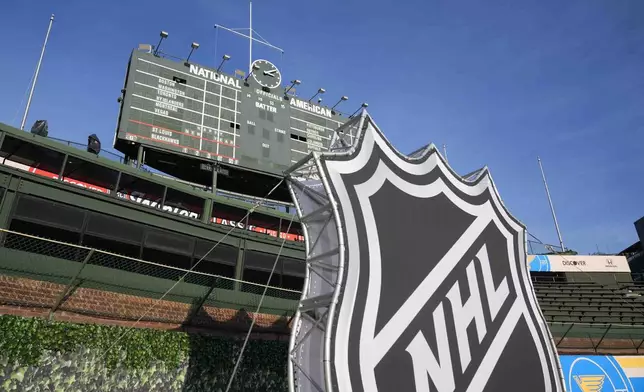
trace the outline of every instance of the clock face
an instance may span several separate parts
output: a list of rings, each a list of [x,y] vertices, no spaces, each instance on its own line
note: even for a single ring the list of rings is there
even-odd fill
[[[252,75],[255,81],[262,86],[271,89],[279,87],[281,83],[281,74],[276,66],[270,62],[266,60],[255,60],[252,64],[254,70],[253,71]]]

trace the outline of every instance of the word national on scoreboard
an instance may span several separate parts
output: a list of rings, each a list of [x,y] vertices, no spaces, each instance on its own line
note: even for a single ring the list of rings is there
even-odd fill
[[[334,132],[348,119],[331,109],[292,95],[282,85],[282,76],[277,67],[267,60],[255,60],[252,65],[252,72],[245,78],[225,74],[217,70],[186,62],[173,61],[148,52],[134,50],[129,61],[114,147],[130,157],[136,157],[137,148],[181,155],[206,163],[205,168],[215,161],[221,166],[236,167],[278,175],[312,151],[327,152]]]

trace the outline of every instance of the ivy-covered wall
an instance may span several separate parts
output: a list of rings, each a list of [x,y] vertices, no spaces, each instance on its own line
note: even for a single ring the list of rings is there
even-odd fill
[[[242,340],[146,329],[129,329],[125,335],[126,328],[99,325],[52,322],[37,318],[26,318],[0,315],[0,391],[54,391],[58,392],[119,391],[139,391],[224,392],[242,344]],[[230,391],[287,391],[286,368],[287,342],[254,340],[249,343]]]

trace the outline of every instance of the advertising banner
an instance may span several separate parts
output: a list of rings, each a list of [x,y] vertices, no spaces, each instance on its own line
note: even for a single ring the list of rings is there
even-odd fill
[[[530,271],[537,272],[595,272],[630,273],[630,269],[627,260],[624,256],[600,255],[599,256],[581,255],[529,255],[528,260]]]
[[[561,355],[560,360],[564,376],[566,392],[644,392],[644,356],[593,356]]]

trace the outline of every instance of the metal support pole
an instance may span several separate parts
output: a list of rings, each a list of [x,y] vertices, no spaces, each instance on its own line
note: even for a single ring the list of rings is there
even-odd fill
[[[565,338],[566,336],[574,326],[575,324],[576,323],[571,323],[570,327],[566,330],[566,332],[562,335],[560,340],[556,343],[556,347],[558,347]]]
[[[282,219],[280,216],[279,220],[278,233],[278,238],[282,238],[281,233],[282,235]]]
[[[58,179],[59,181],[63,181],[67,162],[69,157],[66,153],[64,156],[64,159],[58,174]]]
[[[4,142],[6,134],[5,132],[0,132],[0,151],[2,150],[2,146]],[[3,163],[5,162],[3,159]]]
[[[637,347],[636,349],[636,353],[639,353],[640,348],[641,348],[644,343],[644,339],[642,339],[640,343]]]
[[[28,98],[24,114],[22,120],[20,128],[22,130],[24,130],[24,126],[26,122],[28,115],[33,95],[39,74],[46,47],[54,19],[54,14],[51,14],[50,20],[44,43],[41,52],[32,84]]]
[[[193,304],[193,308],[191,312],[184,322],[186,324],[191,324],[192,320],[199,312],[199,311],[203,306],[206,301],[214,290],[217,285],[219,279],[218,277],[214,279],[213,283],[207,291],[204,296],[201,297],[197,302]]]
[[[64,291],[61,292],[57,298],[49,313],[49,320],[52,320],[55,312],[69,293],[73,283],[74,283],[94,253],[94,249],[90,249],[87,255],[84,259],[79,269],[75,275],[71,278]]]
[[[555,227],[558,237],[562,253],[565,249],[561,234],[557,220],[553,204],[551,198],[545,175],[540,158],[537,157],[538,162],[542,176],[547,196],[551,211]]]
[[[249,76],[251,72],[252,74],[252,61],[253,63],[252,56],[253,34],[252,21],[252,1],[249,1],[249,38],[250,36],[249,43]]]
[[[116,198],[118,197],[119,190],[122,173],[123,172],[119,171],[117,177],[116,182],[114,186],[114,192],[110,195]]]
[[[216,164],[212,164],[212,193],[216,194],[217,188],[217,184],[218,174],[217,169],[218,171],[218,167]]]
[[[203,210],[201,218],[201,222],[208,224],[209,224],[212,216],[212,212],[213,200],[209,198],[205,198],[207,199],[204,199]]]
[[[163,192],[161,200],[161,207],[162,209],[165,205],[166,200],[167,196],[168,187],[164,185]]]
[[[609,324],[608,327],[602,336],[597,344],[593,349],[596,354],[597,350],[601,344],[607,334],[611,328],[613,324]]]
[[[245,256],[246,244],[244,239],[240,239],[239,244],[238,253],[235,268],[235,278],[233,291],[241,291],[242,289],[241,281],[243,277],[244,262]]]
[[[143,147],[141,144],[139,144],[137,152],[137,159],[136,168],[139,169],[140,169],[142,165],[144,148]]]

